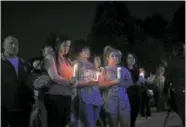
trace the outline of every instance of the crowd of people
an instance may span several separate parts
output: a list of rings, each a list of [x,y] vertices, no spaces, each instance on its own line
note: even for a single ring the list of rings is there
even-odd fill
[[[9,36],[4,39],[3,46],[3,51],[1,55],[2,75],[2,97],[1,109],[2,117],[2,127],[65,127],[68,125],[74,127],[94,127],[98,124],[105,127],[108,125],[111,127],[118,127],[118,123],[122,127],[135,127],[135,123],[139,113],[143,119],[151,119],[150,99],[154,97],[156,108],[157,106],[157,111],[165,111],[165,104],[169,98],[169,92],[166,88],[170,83],[166,82],[166,79],[164,75],[166,66],[163,64],[158,65],[156,72],[147,74],[144,69],[137,66],[136,56],[132,53],[127,54],[123,66],[122,56],[122,52],[110,46],[106,46],[103,50],[103,54],[98,55],[91,52],[89,45],[85,42],[79,43],[76,48],[75,59],[71,59],[70,54],[70,48],[73,44],[68,37],[58,35],[54,40],[51,40],[51,45],[47,44],[42,48],[42,58],[35,60],[30,64],[25,61],[18,56],[19,46],[19,42],[17,38],[13,36]]]

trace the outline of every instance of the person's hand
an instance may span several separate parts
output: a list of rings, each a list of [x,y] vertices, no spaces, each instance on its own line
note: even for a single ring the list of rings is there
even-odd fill
[[[72,85],[76,83],[77,82],[77,78],[75,78],[73,77],[69,82],[71,83],[69,84],[73,84]]]
[[[34,98],[38,97],[39,93],[39,91],[38,90],[34,90]]]
[[[120,83],[120,80],[119,79],[116,79],[112,81],[114,83],[112,84],[116,84]]]
[[[155,79],[155,75],[154,75],[151,73],[149,77],[146,79],[145,80],[146,83],[152,84],[153,83]]]
[[[88,85],[96,85],[97,83],[97,81],[89,81]]]
[[[139,76],[138,83],[141,84],[145,83],[145,78],[141,76]]]

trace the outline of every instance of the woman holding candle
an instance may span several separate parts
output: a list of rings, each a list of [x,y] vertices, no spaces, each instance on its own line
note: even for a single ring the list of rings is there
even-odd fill
[[[48,115],[48,126],[51,127],[65,127],[67,124],[70,113],[71,101],[72,89],[72,85],[71,87],[70,82],[72,74],[72,68],[69,59],[65,56],[68,54],[71,43],[71,41],[66,37],[56,36],[55,35],[54,40],[53,48],[55,52],[46,56],[44,62],[44,66],[49,76],[52,81],[50,85],[48,86],[48,90],[44,99]]]
[[[127,91],[129,98],[131,109],[131,122],[130,127],[135,127],[135,122],[137,117],[140,110],[140,86],[144,81],[142,77],[143,76],[140,76],[139,70],[136,66],[136,58],[134,54],[130,53],[128,53],[126,58],[125,61],[126,65],[125,63],[127,69],[128,69],[131,74],[132,78],[134,84],[129,87],[128,89],[127,87]]]
[[[103,95],[104,104],[104,108],[106,112],[109,119],[110,125],[112,127],[118,127],[118,122],[120,122],[121,126],[122,127],[129,127],[130,125],[130,106],[126,89],[128,87],[132,84],[132,79],[130,74],[126,68],[121,68],[117,66],[119,62],[119,60],[122,54],[121,53],[121,52],[109,46],[106,46],[104,50],[105,67],[100,76],[99,82],[99,86],[103,88],[104,88]],[[120,74],[118,78],[118,73]],[[117,70],[119,71],[121,72],[117,72]]]
[[[94,65],[95,67],[98,72],[101,72],[102,67],[101,66],[101,57],[98,55],[94,55],[93,60]]]
[[[102,66],[101,68],[101,56],[96,54],[95,54],[93,58],[93,62],[96,69],[100,74],[103,68]],[[103,107],[101,107],[100,115],[100,119],[101,120],[97,121],[97,125],[100,126],[102,123],[103,127],[106,127],[107,123],[106,122],[106,115],[105,111]],[[102,91],[100,88],[101,93],[102,95]]]
[[[140,76],[144,81],[142,84],[141,82],[140,95],[141,93],[140,98],[141,98],[140,103],[140,114],[142,118],[143,119],[147,119],[145,118],[150,119],[151,117],[150,103],[150,99],[151,93],[149,92],[153,92],[149,90],[149,88],[150,84],[147,83],[145,77],[145,70],[143,68],[139,68]]]
[[[75,84],[75,85],[78,89],[77,88],[79,100],[79,109],[81,121],[82,121],[85,127],[96,127],[96,121],[98,120],[101,106],[102,104],[102,100],[99,88],[97,84],[97,80],[98,80],[97,76],[97,72],[93,64],[90,62],[88,60],[90,56],[90,52],[89,47],[85,44],[87,43],[83,42],[77,45],[80,46],[76,48],[79,49],[79,61],[77,62],[78,66],[77,77],[77,81]]]

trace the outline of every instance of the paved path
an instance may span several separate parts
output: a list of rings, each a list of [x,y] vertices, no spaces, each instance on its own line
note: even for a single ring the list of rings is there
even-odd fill
[[[152,118],[147,120],[141,120],[139,117],[136,122],[136,127],[163,127],[164,121],[167,114],[166,112],[160,113],[154,113],[156,112],[152,113]],[[183,127],[181,121],[179,117],[176,113],[171,113],[169,117],[167,122],[166,127]]]
[[[167,114],[168,113],[164,112],[159,113],[155,112],[152,108],[152,115],[151,119],[145,120],[140,119],[140,117],[138,117],[136,123],[136,127],[163,127],[164,122],[165,120],[165,118]],[[177,114],[173,112],[172,111],[169,117],[167,122],[166,127],[183,127],[182,124],[181,120]]]

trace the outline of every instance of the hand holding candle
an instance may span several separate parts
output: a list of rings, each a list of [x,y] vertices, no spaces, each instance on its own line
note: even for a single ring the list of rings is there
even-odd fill
[[[96,76],[95,79],[92,80],[97,82],[99,78],[100,72],[96,72]]]
[[[145,72],[143,68],[140,68],[139,71],[140,72],[139,75],[140,77],[145,78],[145,73],[144,75]]]
[[[120,79],[121,77],[121,67],[118,67],[117,70],[117,79]]]
[[[73,67],[73,73],[70,83],[74,85],[77,80],[77,74],[76,76],[78,69],[78,64],[76,62]]]
[[[73,78],[76,77],[76,74],[78,70],[77,71],[78,67],[78,64],[76,64],[78,63],[74,64],[73,69]]]

